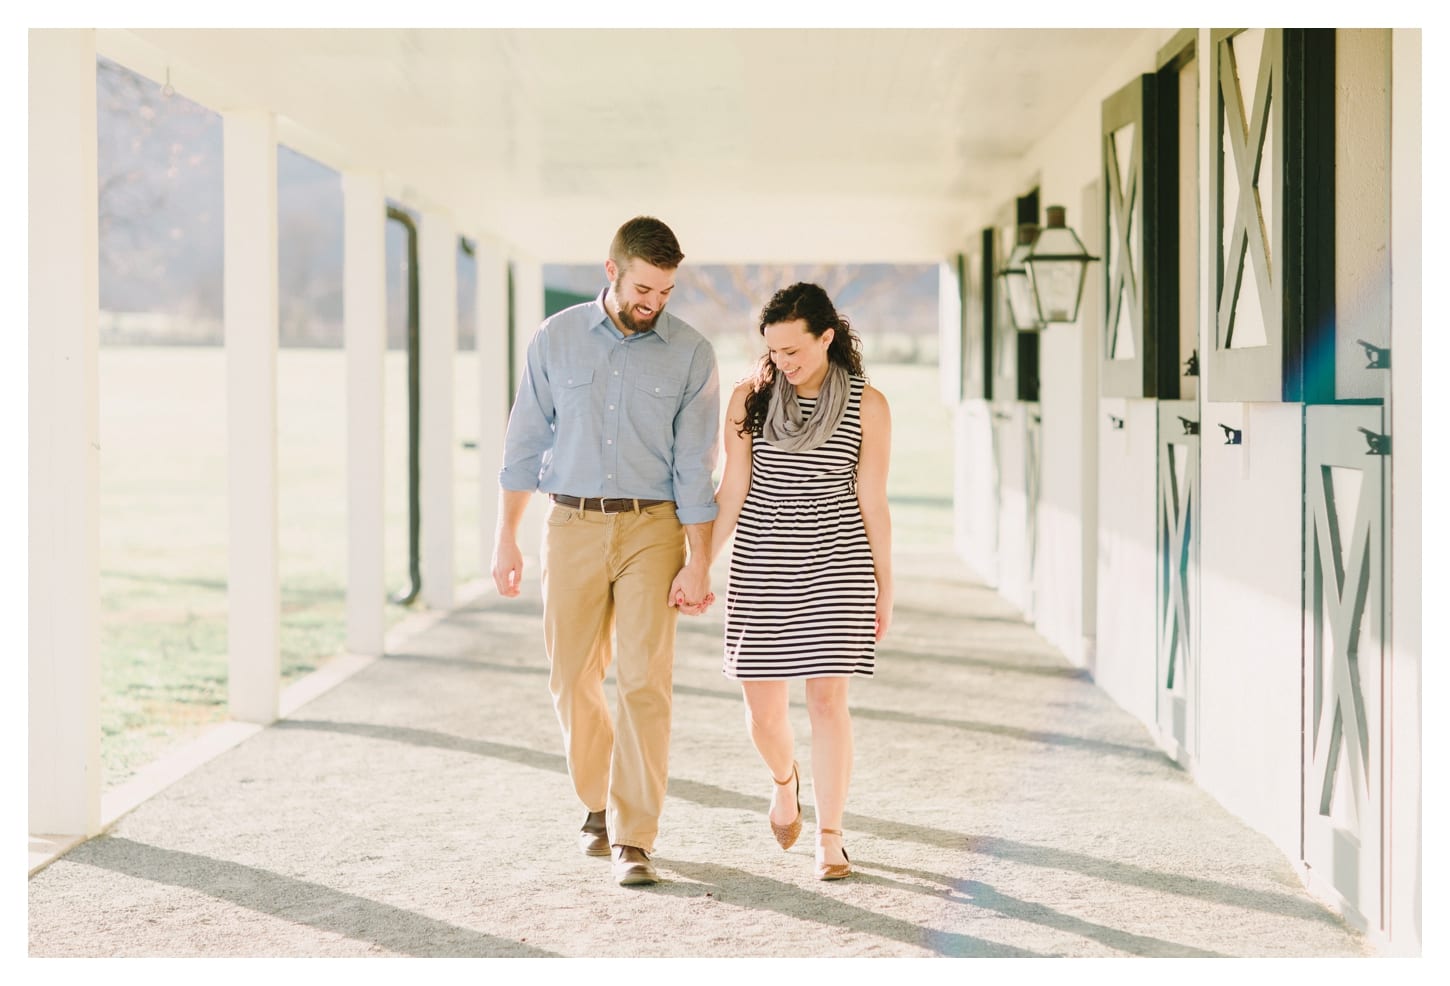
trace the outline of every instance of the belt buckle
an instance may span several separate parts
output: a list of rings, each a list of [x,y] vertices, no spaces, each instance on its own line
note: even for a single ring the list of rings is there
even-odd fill
[[[600,497],[600,508],[602,513],[609,514],[614,514],[630,512],[633,506],[633,502],[627,498],[608,498]],[[612,510],[610,506],[611,502],[617,505]]]

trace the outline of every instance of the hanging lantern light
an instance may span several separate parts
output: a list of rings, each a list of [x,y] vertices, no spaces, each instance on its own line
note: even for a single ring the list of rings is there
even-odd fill
[[[1100,259],[1089,254],[1075,232],[1066,225],[1064,206],[1048,206],[1047,223],[1023,258],[1023,265],[1029,272],[1028,279],[1034,295],[1037,314],[1041,323],[1068,323],[1077,321],[1088,262]]]
[[[1038,331],[1044,327],[1038,316],[1037,306],[1031,283],[1031,270],[1024,261],[1038,235],[1038,226],[1032,222],[1017,226],[1017,242],[998,274],[1004,286],[1012,320],[1018,331],[1029,332]]]

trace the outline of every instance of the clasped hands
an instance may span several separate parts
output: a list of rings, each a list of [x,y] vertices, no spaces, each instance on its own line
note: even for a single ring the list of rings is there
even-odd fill
[[[715,595],[709,589],[709,581],[708,570],[697,570],[688,565],[679,572],[669,590],[668,605],[675,607],[682,613],[688,615],[702,615],[715,600]]]

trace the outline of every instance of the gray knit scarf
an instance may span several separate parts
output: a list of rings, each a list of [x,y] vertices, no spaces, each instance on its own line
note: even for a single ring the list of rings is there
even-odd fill
[[[821,385],[815,407],[809,417],[803,416],[797,398],[796,387],[779,374],[772,389],[762,430],[762,439],[786,451],[801,451],[814,449],[822,445],[834,432],[844,416],[850,393],[849,374],[840,364],[831,362]]]

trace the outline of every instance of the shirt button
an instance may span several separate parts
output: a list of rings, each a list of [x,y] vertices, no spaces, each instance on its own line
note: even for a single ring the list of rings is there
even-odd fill
[[[608,473],[607,478],[612,480],[613,478],[613,474],[609,474]]]
[[[613,443],[613,441],[611,440],[607,440],[607,444],[610,445],[614,444]]]
[[[618,370],[614,370],[616,371],[613,371],[613,375],[619,375],[619,371]]]
[[[609,405],[609,410],[611,410],[611,411],[615,409],[615,405],[611,405],[613,404]]]

